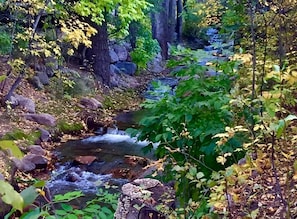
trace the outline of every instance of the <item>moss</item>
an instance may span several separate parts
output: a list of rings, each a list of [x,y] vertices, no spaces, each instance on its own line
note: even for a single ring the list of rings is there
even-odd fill
[[[84,127],[83,124],[79,122],[80,123],[69,123],[65,121],[61,121],[57,124],[57,128],[59,133],[68,134],[72,134],[79,133],[82,129],[83,131]]]
[[[16,129],[11,132],[5,134],[1,139],[4,140],[25,140],[29,143],[27,144],[33,144],[40,138],[41,134],[41,132],[39,130],[33,131],[27,134],[24,131],[20,129]]]

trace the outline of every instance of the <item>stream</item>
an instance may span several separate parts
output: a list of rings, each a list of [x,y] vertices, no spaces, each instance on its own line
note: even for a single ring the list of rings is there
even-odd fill
[[[51,192],[52,195],[59,194],[63,194],[70,191],[78,190],[82,191],[87,196],[96,194],[99,188],[103,188],[106,183],[120,187],[124,184],[137,177],[143,172],[142,169],[147,163],[149,159],[153,159],[153,153],[145,154],[142,152],[142,148],[148,145],[148,142],[137,142],[136,139],[129,136],[123,131],[116,128],[108,128],[107,133],[103,135],[92,136],[86,139],[69,141],[61,145],[55,152],[58,160],[57,167],[52,173],[51,178],[47,183],[47,186]],[[130,112],[126,113],[122,113],[117,116],[121,128],[135,126],[136,119],[139,112],[134,113]],[[80,161],[87,157],[92,159],[88,162]]]
[[[115,117],[118,127],[109,128],[106,134],[94,136],[81,140],[69,141],[61,145],[56,151],[56,155],[58,159],[57,168],[52,172],[51,179],[46,183],[52,195],[59,194],[63,194],[70,191],[80,190],[85,194],[88,199],[94,197],[99,188],[103,187],[106,183],[120,187],[131,180],[140,176],[143,171],[142,168],[147,164],[148,160],[154,158],[153,153],[144,155],[141,149],[150,142],[137,142],[136,139],[129,137],[123,130],[132,127],[136,127],[139,120],[144,113],[144,111],[121,113]],[[171,94],[174,94],[174,89],[178,83],[178,79],[173,77],[156,78],[149,86],[143,97],[149,99],[157,99],[170,89]],[[199,62],[202,65],[212,60],[217,59],[217,56],[212,56],[212,54],[221,52],[217,45],[222,45],[222,41],[219,37],[217,30],[210,28],[207,33],[210,45],[203,49],[211,55]],[[168,90],[156,90],[152,84],[157,82],[168,86]],[[91,158],[91,162],[81,162],[82,158]],[[217,72],[211,72],[211,76],[215,76]],[[86,200],[81,200],[81,203],[85,203]]]

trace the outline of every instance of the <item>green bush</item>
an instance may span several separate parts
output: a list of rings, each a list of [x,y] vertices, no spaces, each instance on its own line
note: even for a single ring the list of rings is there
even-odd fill
[[[162,179],[167,181],[172,180],[176,181],[177,195],[181,206],[186,206],[190,200],[204,202],[208,193],[203,187],[210,178],[213,172],[223,169],[227,166],[236,162],[243,156],[243,152],[237,152],[241,148],[244,137],[243,134],[237,133],[220,147],[217,145],[218,139],[215,135],[225,132],[226,127],[234,125],[234,116],[229,105],[230,98],[229,93],[233,85],[232,79],[235,73],[233,71],[235,64],[231,62],[227,64],[217,64],[218,70],[220,74],[214,77],[208,77],[205,75],[206,67],[197,65],[196,54],[188,50],[180,60],[176,61],[171,61],[171,66],[184,63],[187,67],[176,73],[176,76],[183,78],[179,83],[175,91],[175,96],[169,93],[159,100],[147,100],[142,106],[149,111],[148,115],[140,121],[140,131],[132,129],[127,130],[132,136],[138,136],[138,140],[148,140],[152,142],[159,142],[159,146],[156,149],[156,155],[160,158],[166,158],[165,174],[162,175]],[[222,154],[231,153],[224,165],[217,162],[217,157]],[[153,146],[149,145],[146,149],[151,150]]]
[[[5,55],[5,54],[9,54],[11,52],[12,48],[12,42],[11,37],[7,32],[3,31],[0,30],[0,54]]]
[[[158,44],[157,40],[153,39],[150,31],[146,29],[143,29],[143,31],[141,35],[137,37],[136,43],[136,47],[130,54],[132,58],[133,62],[135,62],[136,63],[138,67],[138,71],[146,69],[147,65],[147,63],[153,59],[157,54],[160,50],[159,44]]]

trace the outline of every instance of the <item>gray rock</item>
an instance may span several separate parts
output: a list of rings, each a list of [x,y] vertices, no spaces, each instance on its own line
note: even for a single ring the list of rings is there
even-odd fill
[[[121,71],[116,65],[112,64],[110,66],[110,73],[113,74],[118,74],[123,73]]]
[[[158,206],[164,206],[164,208],[168,207],[170,209],[174,207],[175,201],[175,193],[173,188],[168,186],[163,185],[161,182],[155,179],[146,178],[144,179],[137,179],[130,183],[128,183],[122,186],[122,190],[115,215],[115,219],[126,219],[149,218],[166,218],[166,212],[162,212],[157,210]]]
[[[115,63],[115,66],[119,69],[124,73],[129,75],[132,76],[136,73],[137,67],[137,65],[135,63],[131,62],[117,62],[119,63]]]
[[[46,72],[47,71],[39,71],[36,73],[40,81],[43,85],[48,85],[50,83],[49,78]]]
[[[122,73],[114,74],[116,73],[111,73],[111,85],[112,87],[125,88],[135,88],[139,86],[139,83],[135,77]]]
[[[14,163],[14,164],[18,170],[22,171],[27,172],[34,170],[36,167],[36,165],[30,161],[26,160],[20,160],[16,158],[12,158],[12,160]]]
[[[54,70],[58,70],[59,66],[58,61],[56,57],[48,57],[45,59],[46,65],[46,67],[51,69]]]
[[[24,115],[27,120],[34,121],[40,124],[53,127],[54,126],[56,125],[56,120],[52,115],[44,113],[40,114],[26,114]]]
[[[46,166],[48,161],[46,158],[40,155],[33,154],[29,154],[25,156],[22,160],[23,161],[27,161],[32,163],[36,165]]]
[[[8,100],[10,105],[13,107],[15,107],[19,104],[18,101],[15,96],[11,96]]]
[[[119,58],[117,54],[114,50],[115,49],[110,48],[109,50],[109,54],[111,59],[111,63],[115,63],[119,61]]]
[[[158,73],[162,72],[165,68],[165,66],[162,60],[162,59],[161,55],[157,55],[152,61],[147,64],[147,67],[149,71],[154,73]]]
[[[30,80],[31,84],[36,88],[39,89],[43,89],[44,87],[40,80],[41,79],[37,76],[33,76]]]
[[[41,133],[40,139],[42,142],[46,142],[50,139],[51,135],[48,131],[42,128],[39,128],[39,130]]]
[[[49,67],[47,67],[46,72],[47,76],[49,77],[53,77],[55,73],[53,69]]]
[[[125,46],[118,45],[114,45],[113,48],[119,59],[119,61],[126,61],[128,57],[128,52]]]
[[[35,105],[34,101],[29,98],[22,96],[23,95],[14,94],[14,98],[15,97],[17,101],[19,106],[23,107],[30,113],[35,113]]]
[[[5,176],[4,178],[3,174],[0,173],[0,180],[5,180]]]
[[[33,170],[37,168],[45,168],[47,164],[48,160],[44,157],[39,155],[32,154],[28,154],[20,160],[16,158],[12,158],[12,160],[17,168],[18,169],[21,171],[28,172]]]
[[[95,110],[99,108],[103,108],[101,107],[104,105],[94,98],[90,98],[84,97],[80,100],[80,104],[84,106],[89,109]]]
[[[32,145],[28,147],[29,149],[31,154],[40,155],[42,156],[46,154],[46,150],[45,150],[39,145]]]

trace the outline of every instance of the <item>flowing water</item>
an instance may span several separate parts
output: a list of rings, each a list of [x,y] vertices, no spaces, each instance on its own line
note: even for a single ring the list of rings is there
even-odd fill
[[[137,142],[136,139],[129,136],[123,131],[116,128],[109,128],[106,134],[102,135],[94,136],[81,140],[68,141],[60,146],[56,151],[56,155],[58,159],[57,168],[52,173],[51,179],[47,182],[47,186],[51,192],[52,195],[59,194],[63,194],[70,191],[79,190],[88,195],[96,194],[99,188],[103,187],[106,183],[119,186],[119,187],[130,180],[131,175],[124,177],[118,174],[120,170],[124,170],[133,168],[134,174],[140,173],[142,170],[142,166],[140,165],[131,166],[127,160],[127,156],[145,157],[149,159],[153,159],[153,153],[145,154],[142,152],[142,148],[149,144],[148,142]],[[121,128],[126,127],[134,127],[140,114],[139,112],[134,113],[130,112],[121,114],[116,117],[121,125]],[[83,164],[76,161],[77,157],[83,157],[85,156],[94,156],[94,161],[88,164]]]
[[[120,169],[124,170],[128,168],[135,168],[135,171],[142,171],[141,167],[132,167],[128,165],[126,161],[127,155],[153,158],[153,154],[148,154],[144,155],[141,149],[149,143],[147,142],[137,142],[135,138],[130,138],[123,130],[130,127],[137,127],[138,119],[147,112],[141,111],[136,112],[129,112],[120,114],[115,117],[119,128],[110,128],[105,135],[92,136],[86,139],[66,142],[59,147],[56,152],[58,160],[57,169],[53,171],[51,179],[47,182],[47,186],[53,195],[65,193],[69,191],[80,190],[87,194],[88,198],[95,194],[100,187],[107,183],[120,186],[129,181],[129,176],[122,177],[114,173]],[[160,83],[168,87],[164,90],[155,90],[152,84],[148,86],[148,90],[144,96],[149,99],[157,99],[169,90],[174,95],[174,89],[178,83],[178,79],[173,77],[157,78],[154,83]],[[211,28],[207,33],[210,39],[210,46],[206,46],[204,50],[210,53],[218,52],[218,48],[213,46],[213,44],[222,42],[218,35],[217,30]],[[81,156],[94,156],[94,161],[88,164],[84,164],[74,161]],[[202,63],[207,62],[210,60],[200,60]]]

